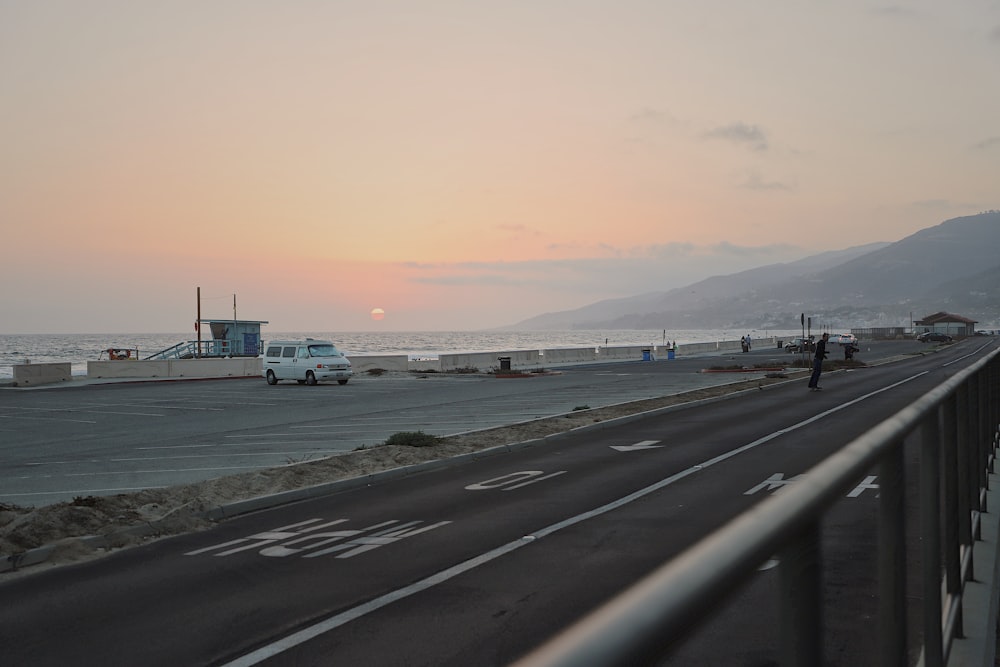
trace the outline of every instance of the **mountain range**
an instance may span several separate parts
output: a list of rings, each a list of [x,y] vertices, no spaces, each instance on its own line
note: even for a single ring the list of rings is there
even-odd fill
[[[975,215],[955,218],[917,232],[897,242],[869,244],[811,256],[795,262],[769,265],[729,275],[711,277],[684,287],[623,298],[604,300],[576,309],[539,315],[505,328],[513,330],[632,329],[793,329],[799,327],[802,314],[830,327],[849,328],[908,326],[926,315],[943,311],[986,323],[1000,322],[1000,211],[992,210]]]

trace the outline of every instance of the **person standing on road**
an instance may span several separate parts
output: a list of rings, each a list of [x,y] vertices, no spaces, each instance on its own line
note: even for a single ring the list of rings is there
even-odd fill
[[[823,333],[821,339],[816,343],[813,364],[813,370],[808,386],[810,391],[820,391],[821,387],[818,384],[822,369],[822,365],[827,356],[826,345],[829,337],[829,333]]]

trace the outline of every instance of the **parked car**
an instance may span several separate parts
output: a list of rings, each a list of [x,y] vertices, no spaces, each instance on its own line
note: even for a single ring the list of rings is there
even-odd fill
[[[943,333],[930,331],[919,334],[916,338],[919,342],[952,342],[953,338],[949,335]]]
[[[785,344],[784,348],[786,352],[792,352],[815,351],[815,341],[810,338],[803,338],[796,338]]]
[[[830,343],[837,343],[843,345],[856,345],[858,341],[857,337],[853,334],[830,334],[828,341]]]
[[[295,380],[300,384],[316,385],[320,381],[335,380],[342,385],[346,384],[353,375],[352,365],[350,361],[331,341],[307,338],[298,340],[275,340],[267,343],[263,364],[263,375],[269,385],[275,385],[281,380]]]

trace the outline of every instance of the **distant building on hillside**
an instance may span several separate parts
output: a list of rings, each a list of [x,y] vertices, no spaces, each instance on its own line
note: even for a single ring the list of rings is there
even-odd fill
[[[914,334],[930,331],[942,333],[958,338],[974,335],[977,322],[961,316],[943,312],[939,312],[926,316],[921,320],[914,322]]]

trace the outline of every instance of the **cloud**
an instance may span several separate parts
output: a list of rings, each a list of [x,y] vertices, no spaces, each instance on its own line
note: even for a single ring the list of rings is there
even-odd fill
[[[1000,44],[1000,26],[995,26],[988,34],[988,41],[995,43]]]
[[[472,262],[441,264],[408,263],[404,266],[410,270],[409,280],[416,283],[447,288],[466,287],[504,287],[529,288],[535,296],[546,293],[572,295],[587,302],[607,298],[629,296],[686,285],[716,275],[728,274],[769,264],[795,261],[807,255],[807,251],[794,245],[780,243],[757,246],[743,246],[725,242],[704,246],[678,242],[617,249],[615,256],[554,260],[536,260],[516,262]]]
[[[636,123],[659,124],[672,124],[678,122],[677,118],[667,111],[650,108],[644,108],[630,117],[629,120]]]
[[[741,122],[737,122],[710,130],[704,133],[704,139],[717,139],[730,142],[739,145],[746,145],[756,152],[762,152],[768,150],[768,142],[765,131],[755,125],[749,125]]]
[[[502,224],[496,225],[496,229],[506,232],[520,234],[539,235],[538,231],[534,230],[523,224],[506,223]]]
[[[917,12],[910,8],[899,5],[882,5],[871,10],[875,15],[891,18],[902,18],[909,19],[918,16]]]
[[[774,190],[791,192],[794,188],[786,184],[776,181],[765,181],[758,172],[751,170],[746,175],[739,187],[751,190],[765,191]]]
[[[991,150],[995,148],[1000,148],[1000,137],[990,137],[979,142],[974,145],[974,149],[981,150]]]
[[[777,257],[786,256],[790,253],[800,252],[800,248],[791,244],[781,243],[770,244],[761,246],[739,246],[726,242],[721,242],[708,247],[712,254],[752,258],[760,260],[771,260],[775,262],[782,261]]]
[[[691,256],[696,251],[696,247],[693,243],[679,242],[674,242],[666,244],[658,244],[648,247],[647,251],[650,256],[655,258],[666,259]]]
[[[916,201],[912,203],[916,207],[931,210],[950,210],[955,206],[951,201],[944,199],[929,199],[927,200]]]

